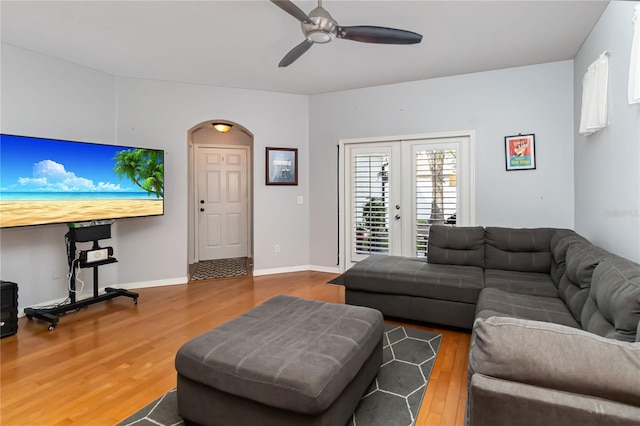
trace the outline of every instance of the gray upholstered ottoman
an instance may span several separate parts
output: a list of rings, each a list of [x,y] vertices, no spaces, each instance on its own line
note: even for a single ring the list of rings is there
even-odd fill
[[[279,425],[315,425],[340,426],[346,423],[358,402],[377,373],[382,361],[383,318],[381,312],[369,308],[320,302],[280,295],[273,298],[241,316],[187,342],[179,350],[176,356],[178,412],[186,421],[204,425]]]

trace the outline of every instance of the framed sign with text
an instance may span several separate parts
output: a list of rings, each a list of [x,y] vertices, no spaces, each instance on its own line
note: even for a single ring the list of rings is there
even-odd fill
[[[535,144],[535,134],[528,134],[524,135],[520,134],[519,135],[509,136],[505,137],[505,151],[506,169],[507,171],[520,170],[527,170],[536,169]]]

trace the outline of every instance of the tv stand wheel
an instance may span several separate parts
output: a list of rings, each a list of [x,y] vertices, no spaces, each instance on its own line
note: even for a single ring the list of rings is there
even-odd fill
[[[138,303],[138,299],[136,298],[133,299],[134,305],[137,305]]]
[[[49,331],[53,331],[56,327],[56,324],[50,324],[48,328]]]

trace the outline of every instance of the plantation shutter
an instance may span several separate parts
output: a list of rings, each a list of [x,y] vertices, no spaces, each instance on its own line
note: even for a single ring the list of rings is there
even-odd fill
[[[352,244],[356,255],[383,254],[389,253],[389,197],[388,179],[389,167],[389,154],[384,152],[373,152],[371,153],[357,153],[353,155],[352,192]]]
[[[415,146],[413,158],[415,170],[415,238],[416,256],[421,257],[427,254],[429,230],[432,224],[456,224],[458,206],[457,151],[456,147],[446,148],[439,147],[435,149],[422,146]]]

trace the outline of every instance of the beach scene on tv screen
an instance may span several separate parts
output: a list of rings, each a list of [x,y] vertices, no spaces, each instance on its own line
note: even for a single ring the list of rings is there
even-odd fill
[[[163,214],[164,183],[164,164],[163,151],[147,149],[6,135],[2,135],[0,142],[0,227],[8,227],[55,223],[69,223]]]

